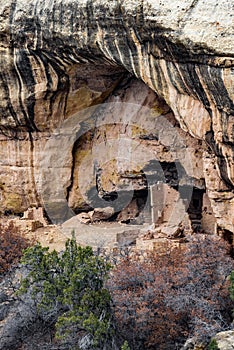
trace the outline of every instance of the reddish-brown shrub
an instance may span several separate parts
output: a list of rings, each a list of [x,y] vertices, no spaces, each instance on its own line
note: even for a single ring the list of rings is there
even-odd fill
[[[187,338],[195,336],[207,340],[217,332],[226,328],[231,322],[231,312],[233,305],[229,297],[227,277],[233,268],[233,261],[229,255],[229,247],[225,241],[214,236],[198,235],[190,237],[188,242],[179,247],[171,249],[169,244],[167,253],[161,254],[152,254],[142,262],[138,259],[126,259],[113,270],[109,283],[109,287],[112,295],[117,326],[121,334],[129,343],[134,350],[141,349],[157,349],[162,350],[179,349]]]
[[[30,244],[29,240],[22,236],[17,227],[16,228],[11,221],[7,226],[0,224],[0,278],[5,272],[9,270],[11,266],[17,263],[23,254],[23,250],[27,248]]]

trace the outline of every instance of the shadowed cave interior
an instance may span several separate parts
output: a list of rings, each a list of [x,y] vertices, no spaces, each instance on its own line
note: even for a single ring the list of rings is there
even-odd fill
[[[118,209],[121,205],[121,200],[125,203],[125,197],[128,197],[129,191],[119,186],[117,182],[112,184],[113,190],[106,191],[102,186],[103,182],[101,178],[105,178],[105,169],[98,167],[96,162],[94,166],[95,178],[95,184],[86,192],[86,201],[73,201],[70,206],[76,214],[86,213],[96,208],[114,207],[114,214],[105,221],[113,222],[116,221],[132,225],[140,225],[145,223],[159,225],[165,223],[168,218],[168,212],[176,201],[182,201],[187,218],[185,225],[195,232],[208,232],[215,227],[215,219],[206,193],[205,184],[199,188],[193,185],[193,179],[188,176],[180,161],[173,162],[159,161],[151,159],[142,170],[122,173],[120,177],[125,179],[129,182],[133,182],[133,187],[131,199],[125,207]],[[95,130],[92,130],[77,140],[73,148],[73,157],[75,165],[77,154],[82,154],[83,151],[90,147],[95,137]],[[68,203],[74,186],[74,176],[75,166],[73,164],[71,185],[67,188],[67,197]],[[153,207],[162,200],[160,211],[156,208],[159,213],[153,218]],[[153,194],[156,203],[152,203],[152,189],[157,192]],[[150,140],[148,136],[140,135],[141,139],[145,139]],[[163,184],[163,188],[157,189],[158,184]],[[181,179],[183,179],[184,184],[180,186]],[[118,174],[112,176],[116,178]],[[79,192],[79,187],[75,189]],[[115,202],[119,205],[116,207]],[[163,196],[163,200],[159,198]],[[150,139],[155,141],[155,138]]]

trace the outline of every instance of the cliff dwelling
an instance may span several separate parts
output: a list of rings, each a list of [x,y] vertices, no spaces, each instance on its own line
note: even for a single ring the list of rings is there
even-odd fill
[[[66,225],[67,220],[71,225],[66,231],[85,229],[74,221],[96,227],[97,223],[108,224],[108,231],[116,235],[117,226],[120,231],[140,232],[160,226],[168,236],[182,224],[187,231],[213,233],[217,232],[217,223],[206,188],[202,158],[205,147],[204,141],[195,139],[181,129],[171,109],[166,102],[142,82],[127,73],[121,82],[103,103],[88,108],[67,119],[59,130],[54,132],[42,148],[34,152],[37,162],[32,174],[39,196],[34,198],[40,202],[35,205],[40,206],[41,197],[47,218],[51,224]],[[23,196],[10,196],[4,203],[6,184],[2,184],[5,214],[21,214],[28,200]],[[24,140],[15,142],[19,151],[23,147],[32,147]],[[124,242],[129,242],[128,237]],[[79,69],[76,74],[80,75]]]
[[[135,78],[128,78],[128,83],[131,87],[131,105],[127,103],[121,106],[121,115],[128,113],[130,107],[134,106],[135,110],[123,120],[116,116],[119,106],[114,106],[113,102],[120,99],[124,100],[129,91],[115,90],[115,94],[107,100],[107,105],[102,106],[101,118],[108,123],[99,125],[100,112],[95,112],[91,120],[85,121],[73,146],[72,153],[73,164],[71,173],[70,184],[67,190],[66,199],[70,207],[78,217],[81,222],[91,225],[99,221],[109,222],[107,229],[111,230],[111,222],[115,226],[116,222],[131,226],[137,225],[162,227],[170,232],[182,224],[188,231],[214,233],[216,229],[216,221],[206,189],[200,157],[204,146],[201,141],[195,141],[180,129],[171,110],[166,103]],[[143,109],[136,104],[139,88],[145,100]],[[94,221],[93,214],[94,210],[99,210],[99,215]],[[88,217],[91,212],[92,218]]]
[[[0,190],[1,194],[0,209],[1,214],[21,215],[30,208],[43,208],[52,224],[62,224],[83,213],[87,214],[100,208],[106,211],[103,220],[130,226],[149,225],[177,226],[181,223],[196,232],[233,232],[234,217],[233,166],[233,57],[229,24],[221,31],[213,22],[207,35],[206,45],[194,36],[194,24],[187,18],[186,27],[179,28],[184,19],[184,8],[177,6],[173,20],[161,2],[155,7],[154,2],[145,4],[144,19],[146,26],[142,26],[142,17],[128,15],[130,9],[123,6],[123,20],[119,21],[117,3],[97,5],[93,10],[95,14],[91,33],[87,31],[89,21],[83,3],[79,4],[75,21],[71,18],[73,3],[64,9],[67,20],[58,26],[56,21],[52,31],[47,24],[53,21],[47,3],[38,15],[41,37],[39,41],[37,23],[29,22],[27,14],[31,5],[17,1],[15,10],[17,15],[10,26],[3,14],[3,39],[1,55],[1,90],[0,153],[1,167]],[[104,22],[99,15],[99,6],[108,13]],[[198,24],[206,31],[207,27],[205,21]],[[56,11],[60,14],[61,8],[55,2]],[[158,14],[152,20],[152,9]],[[68,25],[69,21],[75,25],[73,29]],[[14,57],[9,53],[12,49],[14,45]],[[204,12],[199,10],[199,17]]]

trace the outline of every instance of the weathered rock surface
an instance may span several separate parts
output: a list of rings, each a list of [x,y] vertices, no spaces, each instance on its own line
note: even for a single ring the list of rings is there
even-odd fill
[[[85,165],[88,146],[83,147],[83,159],[81,155],[82,145],[75,151],[74,145],[78,138],[94,129],[97,119],[99,128],[89,140],[93,150],[92,141],[101,149],[98,134],[105,144],[103,132],[100,128],[100,120],[104,118],[103,125],[116,122],[107,107],[103,114],[95,112],[97,104],[106,101],[115,103],[120,102],[122,119],[117,120],[124,125],[129,124],[126,120],[129,110],[123,103],[133,102],[153,110],[160,96],[165,102],[160,114],[157,109],[156,117],[167,114],[167,118],[175,118],[180,124],[173,127],[182,129],[190,135],[184,138],[192,150],[192,175],[185,166],[187,174],[200,182],[205,182],[213,211],[221,228],[233,232],[234,214],[233,206],[234,164],[233,160],[234,86],[233,12],[234,5],[232,0],[181,0],[172,2],[168,0],[118,1],[77,1],[73,0],[43,1],[6,0],[0,4],[0,127],[1,131],[0,150],[0,193],[1,199],[0,210],[18,213],[29,207],[44,205],[59,217],[63,211],[65,220],[73,215],[67,207],[65,201],[74,209],[86,206],[86,193],[81,196],[74,170],[77,164]],[[103,194],[129,185],[129,180],[123,181],[126,177],[126,167],[122,173],[112,164],[102,164],[104,175],[99,177]],[[153,129],[150,133],[138,132],[138,136],[153,153],[157,151],[159,159],[163,161],[175,161],[175,155],[171,155],[164,142],[152,146],[155,133]],[[128,135],[128,139],[132,139],[134,129],[129,127],[124,132],[118,127],[110,127],[107,142],[112,149],[117,146],[110,142],[114,135]],[[150,159],[141,159],[142,151],[135,151],[134,159],[139,158],[139,167],[135,164],[128,169],[138,173]],[[79,112],[75,126],[61,134],[64,124],[75,112]],[[87,174],[81,173],[79,179],[86,177],[89,190],[94,187],[93,178],[89,181]],[[139,84],[126,78],[129,73],[144,82]],[[144,129],[139,109],[134,115],[140,121],[139,126]],[[123,152],[129,149],[126,141]],[[59,144],[57,136],[62,134]],[[170,144],[174,142],[170,134]],[[150,126],[146,120],[146,129]],[[54,142],[50,142],[52,133]],[[85,112],[86,107],[92,107]],[[139,190],[139,180],[136,184]]]
[[[91,222],[99,221],[104,220],[106,220],[112,217],[114,213],[114,209],[111,207],[106,207],[104,208],[94,208],[94,210],[89,213],[91,220]]]
[[[105,207],[103,208],[94,208],[94,210],[87,212],[88,213],[83,212],[77,215],[77,219],[82,223],[87,224],[105,220],[107,220],[113,216],[115,212],[113,207]]]
[[[200,341],[195,338],[197,337],[192,337],[194,338],[189,338],[184,345],[180,350],[205,350],[206,348],[205,344],[204,344]]]
[[[218,333],[214,338],[217,342],[218,348],[221,350],[233,350],[234,346],[234,331],[232,330],[228,331],[226,331]]]

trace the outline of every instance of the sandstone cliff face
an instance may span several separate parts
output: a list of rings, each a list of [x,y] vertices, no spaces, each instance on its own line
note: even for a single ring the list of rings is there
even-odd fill
[[[0,180],[1,202],[0,211],[9,210],[19,212],[28,207],[42,205],[51,195],[54,199],[53,208],[56,202],[61,210],[68,203],[74,209],[85,206],[86,196],[81,198],[77,184],[77,168],[81,162],[82,150],[84,159],[89,148],[100,144],[100,138],[104,141],[104,130],[97,127],[90,140],[91,146],[78,145],[76,135],[85,135],[86,141],[89,136],[82,130],[94,130],[98,113],[95,106],[104,102],[122,102],[122,116],[130,112],[124,103],[137,103],[151,110],[158,106],[155,117],[162,115],[177,121],[173,122],[179,133],[188,132],[183,138],[191,150],[191,171],[185,166],[187,175],[197,181],[200,188],[205,184],[218,225],[223,229],[233,232],[234,213],[234,197],[233,193],[234,177],[233,148],[234,87],[233,14],[234,6],[232,0],[199,0],[161,1],[157,0],[127,1],[62,1],[8,0],[0,4],[0,82],[1,176]],[[112,125],[116,122],[110,107],[104,110],[105,124],[111,124],[107,141],[127,132],[128,139],[133,139],[133,135],[144,141],[140,146],[146,147],[148,134],[130,127],[124,131]],[[105,175],[100,180],[103,191],[116,191],[123,180],[112,164],[101,164]],[[62,139],[61,143],[48,143],[54,132],[59,133],[59,128],[77,112],[79,113],[68,140]],[[165,143],[151,144],[147,144],[162,162],[174,162],[177,157],[164,149]],[[136,152],[134,158],[139,157],[139,164],[128,170],[136,172],[147,166],[150,159],[141,159],[142,152]],[[144,131],[140,109],[134,113]],[[56,168],[57,176],[47,171],[45,164]],[[137,83],[127,79],[130,74],[142,81]],[[145,120],[145,130],[154,124]],[[90,181],[89,189],[95,185]],[[58,147],[64,148],[58,153]],[[136,186],[140,189],[138,180]]]

